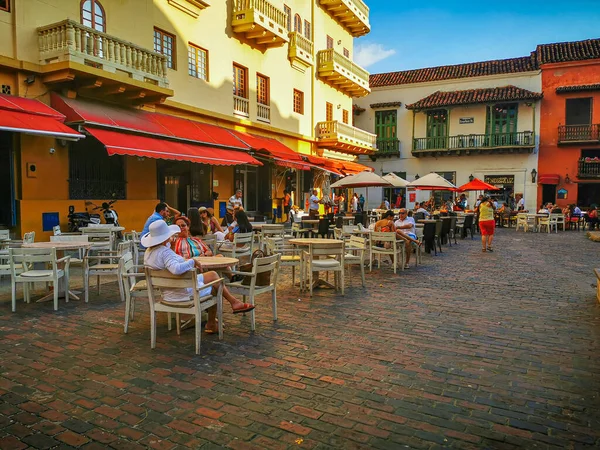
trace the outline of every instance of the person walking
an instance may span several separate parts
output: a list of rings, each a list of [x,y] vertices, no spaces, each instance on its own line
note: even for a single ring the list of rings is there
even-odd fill
[[[479,225],[482,238],[482,252],[487,252],[485,251],[493,252],[492,244],[495,231],[495,208],[492,199],[487,195],[480,204],[478,208]]]
[[[286,190],[284,190],[283,205],[283,211],[285,215],[286,213],[286,222],[290,222],[291,197],[290,192]]]

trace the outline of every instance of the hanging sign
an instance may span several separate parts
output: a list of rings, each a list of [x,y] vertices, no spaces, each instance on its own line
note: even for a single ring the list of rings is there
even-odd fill
[[[485,175],[484,178],[484,182],[494,185],[505,185],[510,184],[508,185],[514,184],[514,175]]]
[[[567,199],[568,193],[568,192],[566,189],[562,188],[557,191],[557,199]]]

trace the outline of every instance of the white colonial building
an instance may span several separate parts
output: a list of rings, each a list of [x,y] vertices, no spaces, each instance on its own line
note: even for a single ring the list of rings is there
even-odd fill
[[[537,185],[531,178],[537,171],[539,120],[539,105],[541,97],[541,74],[533,57],[515,58],[370,75],[371,94],[355,100],[354,119],[357,127],[377,134],[377,154],[363,160],[380,174],[392,172],[410,181],[429,172],[437,172],[458,186],[476,177],[502,188],[495,194],[499,200],[507,199],[510,194],[523,193],[528,209],[535,209]],[[369,190],[370,207],[377,207],[384,196],[394,205],[401,194],[407,206],[412,207],[415,201],[428,199],[431,192],[393,189],[373,189]],[[469,205],[475,202],[475,192],[469,195]],[[451,195],[437,192],[436,196]]]

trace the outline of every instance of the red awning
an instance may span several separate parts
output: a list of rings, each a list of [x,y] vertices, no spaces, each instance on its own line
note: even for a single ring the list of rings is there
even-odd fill
[[[559,184],[560,179],[560,175],[556,174],[540,174],[538,177],[538,184],[557,185]]]
[[[357,163],[348,161],[343,161],[342,164],[344,168],[343,170],[347,175],[352,174],[361,173],[359,172],[366,171],[372,172],[375,170],[371,167],[367,166]]]
[[[343,176],[344,174],[342,171],[343,167],[342,164],[336,161],[327,159],[322,157],[310,155],[306,155],[305,157],[308,162],[313,166],[317,168],[334,174]]]
[[[38,100],[0,94],[0,130],[29,134],[55,137],[60,139],[77,140],[85,137],[62,123],[66,117]]]
[[[275,139],[260,136],[238,131],[232,131],[233,134],[241,141],[249,147],[258,152],[264,153],[281,160],[294,161],[303,161],[301,155],[288,147],[279,141]]]
[[[87,131],[104,145],[110,155],[116,154],[120,155],[146,157],[162,159],[191,161],[197,163],[215,165],[235,165],[244,164],[263,165],[247,153],[231,150],[227,150],[150,137],[130,134],[109,130],[86,127]]]
[[[111,106],[80,99],[71,99],[52,93],[51,97],[52,105],[66,116],[66,122],[90,125],[95,127],[110,128],[144,134],[156,137],[163,137],[211,146],[242,150],[248,150],[249,146],[244,144],[227,129],[213,125],[164,114],[154,113],[136,109]]]

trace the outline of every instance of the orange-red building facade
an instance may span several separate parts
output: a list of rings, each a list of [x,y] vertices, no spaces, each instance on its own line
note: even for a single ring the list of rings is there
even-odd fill
[[[594,203],[600,205],[600,58],[571,61],[542,63],[541,67],[543,99],[541,104],[539,156],[538,163],[538,203],[554,202],[561,206],[575,204],[586,207]]]

